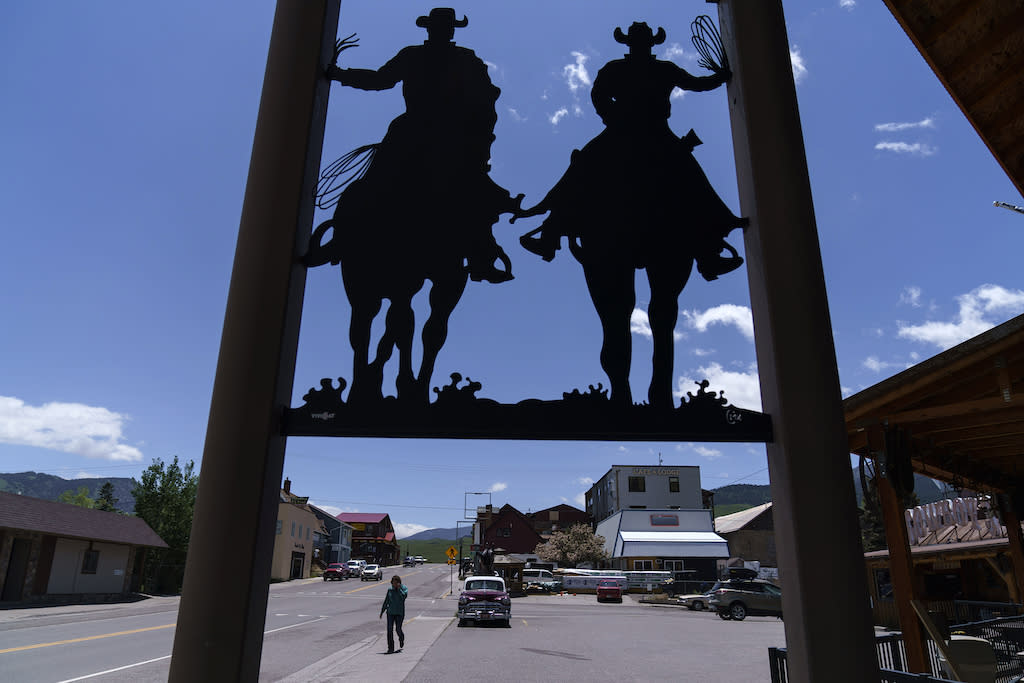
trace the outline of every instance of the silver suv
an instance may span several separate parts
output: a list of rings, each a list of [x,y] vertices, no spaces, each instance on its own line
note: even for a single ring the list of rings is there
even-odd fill
[[[717,582],[708,595],[708,601],[711,609],[715,609],[722,619],[740,621],[749,616],[776,616],[782,619],[782,610],[781,589],[767,581],[752,579],[732,579]]]

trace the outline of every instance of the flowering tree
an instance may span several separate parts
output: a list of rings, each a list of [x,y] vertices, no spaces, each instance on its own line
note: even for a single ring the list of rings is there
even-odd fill
[[[534,551],[540,559],[550,562],[555,562],[565,566],[575,566],[581,563],[589,562],[595,564],[610,557],[604,549],[604,538],[595,534],[586,524],[579,523],[572,526],[567,530],[555,532],[547,541],[538,545]]]

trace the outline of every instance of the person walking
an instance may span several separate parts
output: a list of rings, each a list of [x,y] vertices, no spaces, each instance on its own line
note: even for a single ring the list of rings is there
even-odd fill
[[[396,630],[399,638],[399,651],[404,647],[404,633],[402,628],[405,612],[405,603],[408,592],[407,586],[403,585],[400,576],[396,575],[391,578],[391,584],[381,608],[380,617],[387,611],[387,639],[388,647],[387,654],[395,653],[394,640],[394,633]]]

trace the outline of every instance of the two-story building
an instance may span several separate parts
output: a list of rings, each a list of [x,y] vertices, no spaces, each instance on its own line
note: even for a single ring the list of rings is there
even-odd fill
[[[530,519],[511,505],[506,504],[494,512],[490,505],[484,507],[482,511],[478,510],[478,521],[474,529],[474,543],[483,548],[501,549],[508,554],[532,554],[537,546],[544,540],[534,528]]]
[[[323,525],[325,532],[321,542],[314,547],[314,551],[325,564],[346,562],[351,559],[351,548],[353,527],[339,520],[328,512],[310,503],[309,508]]]
[[[308,504],[308,497],[297,496],[291,492],[291,481],[286,478],[280,493],[274,550],[270,577],[275,580],[288,580],[309,577],[314,554],[316,535],[326,533],[322,525]]]
[[[704,505],[700,483],[699,466],[688,466],[613,465],[608,472],[592,485],[585,495],[586,510],[597,524],[621,510],[654,509],[702,509]]]
[[[355,513],[345,512],[335,516],[338,520],[352,527],[351,559],[362,559],[369,563],[375,563],[385,566],[398,565],[401,551],[388,513]]]
[[[534,530],[544,538],[549,537],[552,533],[565,530],[576,524],[585,524],[591,527],[593,522],[591,515],[584,511],[564,503],[535,512],[526,512],[526,517],[530,522]]]

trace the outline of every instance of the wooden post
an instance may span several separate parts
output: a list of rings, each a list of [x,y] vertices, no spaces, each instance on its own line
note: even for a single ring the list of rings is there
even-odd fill
[[[889,565],[893,591],[907,655],[908,671],[916,673],[931,673],[923,632],[912,602],[920,597],[914,573],[903,504],[889,480],[882,471],[882,467],[876,466],[877,475],[875,479],[883,520],[887,545],[889,550]]]
[[[1019,517],[1011,499],[1005,495],[1000,495],[999,504],[1001,520],[1005,527],[1009,545],[1009,551],[1013,566],[1013,579],[1018,600],[1024,600],[1024,538]]]
[[[728,94],[742,215],[752,220],[744,236],[763,409],[771,417],[774,441],[767,446],[784,613],[790,681],[857,683],[879,679],[878,666],[835,353],[787,36],[780,0],[722,0],[718,3],[723,42],[733,71]],[[828,595],[828,609],[822,609],[822,595]]]
[[[333,56],[340,0],[279,0],[275,13],[227,303],[171,663],[169,681],[258,681],[285,445],[280,423],[285,408],[290,404],[306,271],[300,260],[310,237],[329,86],[324,70]]]

